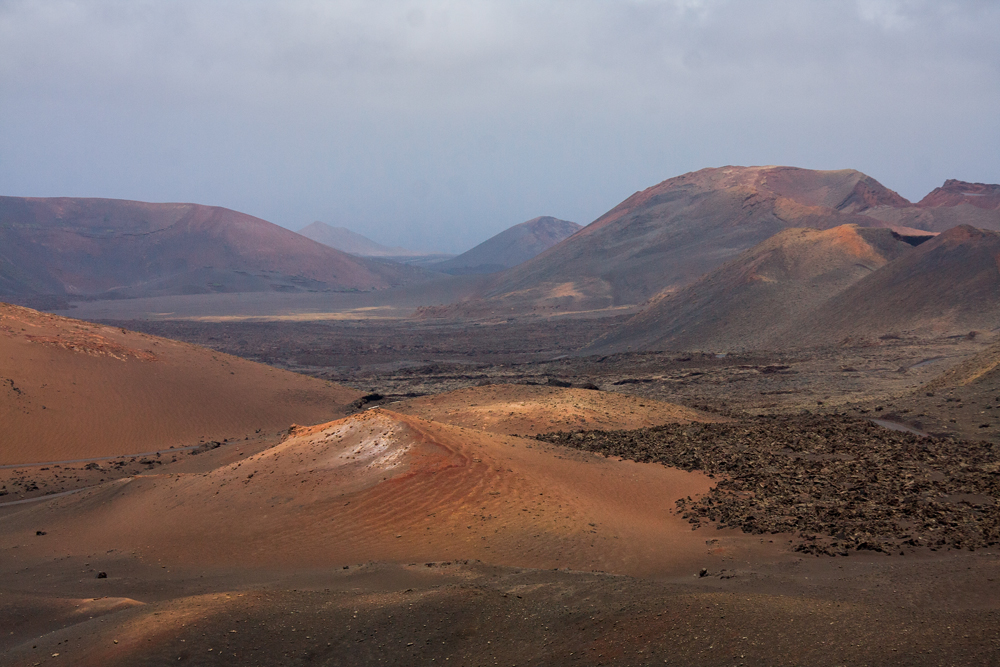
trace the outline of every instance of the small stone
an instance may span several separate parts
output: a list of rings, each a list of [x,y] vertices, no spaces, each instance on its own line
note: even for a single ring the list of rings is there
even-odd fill
[[[101,571],[97,573],[96,578],[99,579],[106,579],[108,576],[106,572],[102,571]]]

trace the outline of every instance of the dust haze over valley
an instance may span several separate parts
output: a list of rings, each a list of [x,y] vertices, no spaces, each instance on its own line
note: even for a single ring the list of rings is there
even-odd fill
[[[0,145],[0,662],[4,665],[652,665],[990,665],[1000,661],[1000,167],[996,154],[1000,12],[990,3],[710,1],[535,3],[178,3],[142,6],[102,0],[92,3],[0,3]]]

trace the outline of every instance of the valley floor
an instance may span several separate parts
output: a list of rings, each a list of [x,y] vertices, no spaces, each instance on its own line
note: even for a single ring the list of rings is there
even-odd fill
[[[848,556],[812,555],[800,551],[802,533],[747,534],[703,520],[650,549],[683,554],[639,573],[608,567],[596,572],[538,560],[525,568],[499,557],[385,558],[312,566],[292,558],[288,567],[220,559],[169,559],[162,547],[69,539],[58,528],[72,524],[59,507],[76,507],[88,522],[110,517],[118,483],[135,479],[139,488],[153,488],[175,478],[194,484],[270,451],[281,437],[274,435],[152,456],[19,467],[0,470],[7,493],[0,501],[0,663],[7,665],[363,665],[396,664],[490,665],[955,665],[1000,663],[1000,553],[995,545],[974,549],[908,547],[903,554],[851,549]],[[537,431],[596,429],[593,415],[566,425],[539,417],[505,422],[507,407],[473,414],[459,410],[469,404],[433,402],[445,392],[487,385],[521,385],[525,396],[567,385],[627,395],[615,408],[633,429],[665,422],[667,413],[643,412],[655,400],[697,409],[722,432],[731,424],[775,413],[797,419],[879,419],[886,425],[951,438],[1000,443],[1000,393],[991,386],[927,389],[927,383],[990,345],[983,337],[927,339],[889,338],[849,347],[770,353],[638,353],[578,358],[572,353],[601,333],[611,320],[561,319],[459,326],[442,322],[258,322],[114,321],[117,326],[168,336],[376,393],[357,405],[360,413],[375,406],[486,433],[517,433],[529,423]],[[579,450],[544,444],[529,454],[591,465]],[[587,415],[585,401],[572,394],[552,410]],[[80,495],[35,503],[11,503],[76,488]],[[75,534],[115,534],[114,525],[74,526]],[[794,471],[782,470],[783,491],[796,486]],[[262,518],[249,511],[233,520],[251,525]],[[502,447],[522,447],[527,440],[516,438]],[[676,411],[669,419],[699,418]]]
[[[996,340],[990,335],[923,338],[902,335],[862,341],[852,345],[771,352],[644,352],[580,357],[574,351],[629,316],[604,318],[530,319],[478,324],[392,320],[381,322],[215,322],[116,320],[108,323],[192,343],[383,395],[389,401],[491,383],[566,383],[695,406],[704,406],[715,411],[760,414],[800,412],[853,414],[902,424],[933,435],[1000,442],[1000,393],[991,387],[960,387],[928,391],[923,387],[946,370],[988,348]]]
[[[390,664],[501,665],[994,665],[1000,655],[1000,567],[995,552],[953,552],[902,557],[798,558],[759,554],[752,562],[721,558],[705,547],[706,574],[642,579],[598,573],[499,567],[477,562],[364,563],[320,571],[263,571],[166,568],[123,553],[54,557],[30,562],[5,556],[1,570],[0,615],[5,631],[0,639],[0,657],[5,665],[367,665]],[[107,578],[95,579],[96,570],[107,571]]]

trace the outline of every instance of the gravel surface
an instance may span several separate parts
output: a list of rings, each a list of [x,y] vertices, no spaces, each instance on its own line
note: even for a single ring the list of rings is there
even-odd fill
[[[726,424],[671,425],[627,431],[556,432],[537,436],[539,440],[642,462],[655,462],[691,471],[698,470],[721,476],[716,487],[703,497],[678,500],[678,509],[695,527],[712,522],[756,534],[796,533],[796,550],[808,553],[844,556],[857,549],[900,553],[920,547],[975,549],[1000,544],[1000,447],[987,442],[930,438],[892,431],[863,420],[843,415],[805,415],[758,416]]]

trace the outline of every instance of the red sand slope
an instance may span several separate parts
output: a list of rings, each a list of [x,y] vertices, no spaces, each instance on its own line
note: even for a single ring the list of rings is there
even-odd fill
[[[705,552],[705,537],[672,512],[675,499],[705,492],[712,483],[705,475],[617,460],[543,445],[535,441],[457,428],[383,410],[372,410],[335,422],[296,430],[283,444],[207,474],[142,476],[34,506],[6,519],[0,547],[25,543],[24,557],[57,544],[76,554],[117,548],[168,564],[204,567],[329,567],[375,560],[406,562],[464,559],[539,568],[564,567],[635,574],[691,571]],[[48,533],[43,544],[28,540],[41,521]]]
[[[107,456],[197,444],[202,439],[241,438],[259,429],[272,432],[286,428],[292,421],[315,422],[345,414],[343,407],[361,394],[341,386],[279,370],[192,345],[57,316],[0,303],[0,454],[0,464],[37,462]]]

